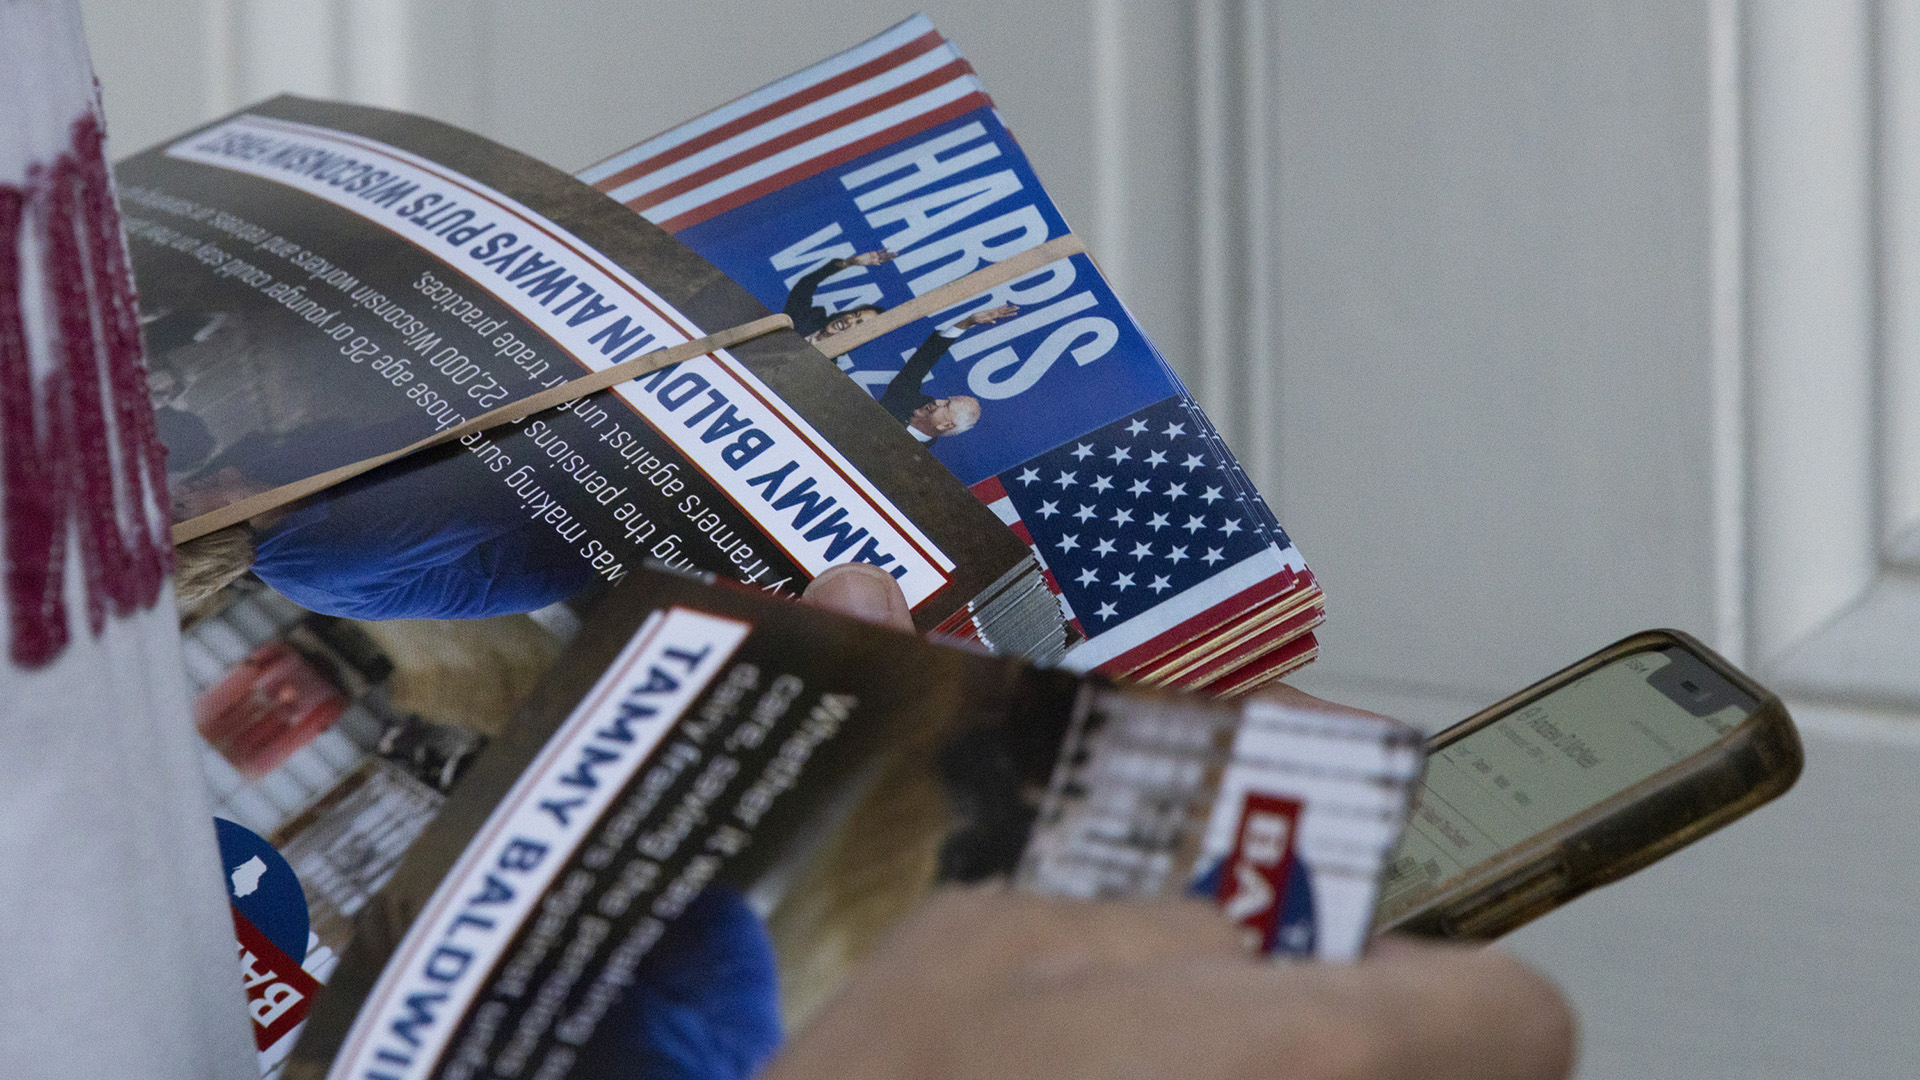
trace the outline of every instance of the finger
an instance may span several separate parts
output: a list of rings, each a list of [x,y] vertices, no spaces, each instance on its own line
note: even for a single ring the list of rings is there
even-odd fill
[[[1039,897],[1002,888],[951,890],[933,898],[915,914],[896,947],[925,953],[924,962],[934,963],[964,948],[976,970],[1001,972],[1000,977],[1030,987],[1079,977],[1091,969],[1122,968],[1195,958],[1234,959],[1248,955],[1235,926],[1208,903],[1186,900],[1155,902],[1098,902]]]
[[[1229,922],[1201,903],[1101,903],[1035,897],[995,885],[943,890],[900,923],[862,962],[850,981],[766,1075],[795,1080],[893,1080],[898,1077],[976,1074],[1038,1079],[1069,1075],[1046,1067],[1044,1054],[1012,1070],[951,1067],[985,1049],[990,1057],[994,1041],[978,1039],[975,1025],[1015,1001],[1050,1001],[1061,990],[1112,981],[1101,973],[1120,972],[1122,981],[1157,964],[1195,961],[1251,963],[1238,948]]]
[[[829,568],[811,582],[802,595],[802,602],[891,628],[911,632],[914,628],[910,609],[897,582],[880,568],[864,563],[848,563]]]
[[[1444,1076],[1558,1080],[1572,1072],[1577,1048],[1577,1021],[1565,996],[1546,977],[1497,947],[1418,943],[1397,949],[1377,971],[1365,965],[1355,970],[1375,981],[1395,978],[1402,970],[1416,975],[1413,992],[1423,995],[1406,1006],[1422,1023],[1405,1028],[1410,1034],[1407,1057],[1415,1061],[1431,1053],[1450,1053],[1456,1063],[1452,1074],[1434,1074]]]
[[[1253,695],[1254,700],[1270,702],[1305,711],[1368,717],[1382,717],[1380,714],[1328,701],[1306,693],[1283,683],[1275,683]]]
[[[1577,1028],[1566,999],[1547,979],[1498,948],[1395,940],[1374,957],[1355,965],[1276,972],[1320,983],[1318,998],[1351,1022],[1342,1038],[1318,1047],[1331,1067],[1350,1068],[1357,1063],[1371,1070],[1357,1075],[1432,1080],[1559,1080],[1572,1070]]]
[[[1052,1059],[1050,1068],[1034,1075],[1177,1075],[1194,1080],[1563,1080],[1572,1066],[1572,1018],[1558,992],[1531,970],[1497,952],[1456,951],[1397,959],[1393,964],[1341,965],[1210,960],[1094,972],[1092,977],[1033,989],[1012,983],[980,1020],[1007,1061]],[[1152,1017],[1152,1023],[1115,1022],[1126,1017]]]
[[[1425,956],[1434,948],[1446,948],[1446,944],[1399,933],[1388,933],[1374,936],[1366,943],[1366,955],[1370,962],[1388,962]]]

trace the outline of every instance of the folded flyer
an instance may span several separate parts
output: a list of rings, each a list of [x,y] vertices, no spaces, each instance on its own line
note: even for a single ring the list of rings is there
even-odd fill
[[[1306,564],[1199,408],[1086,254],[1049,265],[851,350],[840,366],[1033,548],[1078,637],[1065,662],[1075,668],[1223,693],[1243,693],[1311,660],[1324,604]],[[885,310],[1067,233],[1067,226],[969,65],[922,15],[874,39],[609,158],[579,174],[716,264],[770,308],[785,310],[809,339],[823,344]]]
[[[1007,878],[1036,891],[1090,897],[1196,894],[1219,901],[1255,946],[1270,953],[1338,959],[1359,953],[1380,875],[1423,759],[1418,734],[1383,718],[1337,716],[1115,683],[927,641],[720,582],[641,568],[600,602],[523,710],[478,756],[381,890],[367,900],[284,1068],[289,1080],[608,1076],[750,1077],[828,997],[883,932],[939,885]]]
[[[300,1024],[352,937],[355,917],[386,881],[467,768],[557,656],[563,640],[525,616],[450,622],[397,621],[361,622],[306,612],[271,590],[255,584],[228,590],[223,606],[184,629],[183,648],[204,777],[211,795],[262,1071],[274,1076],[291,1049]]]
[[[178,520],[390,450],[582,374],[764,316],[764,306],[676,240],[563,173],[459,129],[400,113],[280,97],[123,161],[116,170],[143,308],[154,398]],[[541,610],[621,583],[643,559],[726,574],[773,592],[796,592],[827,566],[857,559],[894,574],[924,630],[970,622],[1004,650],[1049,657],[1065,640],[1029,553],[905,432],[796,334],[780,331],[396,463],[269,514],[182,559],[244,568],[305,609],[350,619],[467,618]]]

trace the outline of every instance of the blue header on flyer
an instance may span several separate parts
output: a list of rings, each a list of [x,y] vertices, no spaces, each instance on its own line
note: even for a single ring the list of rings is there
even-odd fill
[[[994,110],[982,108],[773,192],[680,232],[679,237],[775,310],[788,310],[802,335],[828,333],[1060,235],[1068,228]],[[1075,256],[869,343],[840,360],[847,373],[930,445],[931,452],[965,483],[973,484],[1181,391],[1168,370],[1087,256]]]

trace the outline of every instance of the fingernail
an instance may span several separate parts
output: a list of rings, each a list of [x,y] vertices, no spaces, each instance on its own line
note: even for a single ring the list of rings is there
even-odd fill
[[[828,568],[807,587],[802,597],[805,602],[870,622],[899,629],[911,629],[911,615],[897,583],[881,569],[862,563],[851,563]]]

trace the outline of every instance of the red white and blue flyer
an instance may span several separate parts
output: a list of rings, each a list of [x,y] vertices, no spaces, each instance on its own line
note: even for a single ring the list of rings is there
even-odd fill
[[[1323,602],[1305,562],[1189,394],[1086,253],[1059,260],[841,354],[839,366],[1032,547],[1080,640],[1066,655],[1069,667],[1223,693],[1250,690],[1311,659]],[[709,259],[829,355],[831,339],[900,304],[1070,232],[968,62],[920,15],[869,41],[612,157],[578,174]]]

